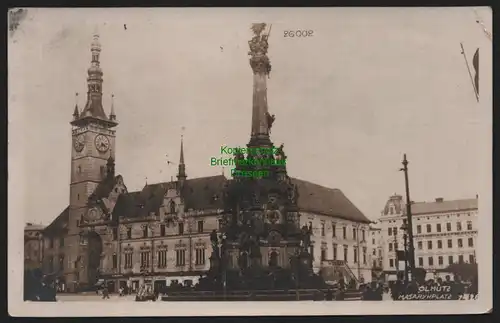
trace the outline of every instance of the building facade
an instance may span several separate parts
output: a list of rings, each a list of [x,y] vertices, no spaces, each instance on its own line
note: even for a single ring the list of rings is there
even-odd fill
[[[93,286],[100,280],[106,280],[111,292],[125,285],[134,289],[144,282],[151,282],[157,287],[169,285],[174,281],[185,284],[194,283],[210,268],[209,260],[212,250],[209,237],[211,232],[220,229],[224,211],[223,191],[232,180],[221,175],[189,179],[187,175],[183,143],[181,138],[177,179],[154,184],[146,184],[141,191],[129,192],[121,175],[115,174],[115,159],[117,135],[114,129],[118,124],[113,103],[108,117],[102,105],[102,72],[99,61],[101,46],[97,35],[91,45],[91,66],[88,70],[88,84],[87,103],[82,110],[75,106],[71,123],[72,129],[70,200],[68,205],[43,232],[43,269],[45,273],[54,275],[67,286],[70,292]],[[314,257],[313,266],[316,271],[334,266],[341,266],[359,280],[369,281],[371,267],[367,242],[370,222],[340,190],[328,188],[294,178],[289,178],[297,187],[299,197],[297,204],[301,224],[310,224],[313,229],[312,241]]]
[[[369,244],[369,249],[372,269],[376,271],[376,270],[383,269],[383,258],[384,260],[383,254],[384,250],[383,246],[384,246],[383,238],[381,229],[375,226],[370,226],[369,231],[370,231]]]
[[[27,223],[24,229],[24,265],[25,269],[35,268],[40,266],[43,258],[43,244],[42,233],[45,228],[43,225],[40,225],[31,223]]]
[[[446,269],[449,265],[457,263],[476,263],[475,249],[478,233],[477,219],[478,213],[478,196],[474,199],[446,200],[438,198],[431,202],[412,202],[412,215],[415,255],[415,267],[425,268],[428,273],[438,273]],[[396,250],[403,250],[404,244],[404,223],[406,226],[406,205],[403,201],[402,196],[395,194],[389,198],[379,220],[383,246],[383,266],[386,273],[393,274],[404,269],[404,261],[397,261]]]

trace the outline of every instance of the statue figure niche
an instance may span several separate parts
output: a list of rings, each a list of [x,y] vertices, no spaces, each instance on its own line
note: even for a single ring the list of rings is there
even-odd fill
[[[272,126],[275,120],[275,116],[274,114],[272,115],[268,113],[270,112],[266,112],[266,115],[268,127],[268,131],[270,134]]]
[[[284,144],[281,144],[279,148],[276,150],[275,155],[277,160],[286,160],[287,157],[286,156],[284,152]]]
[[[274,267],[278,267],[278,253],[276,251],[272,251],[270,254],[269,261],[269,267],[274,268]]]
[[[170,201],[168,205],[168,212],[169,213],[165,212],[165,215],[167,215],[166,219],[165,219],[167,227],[170,227],[170,225],[174,225],[174,227],[177,220],[178,222],[178,217],[176,211],[176,204],[174,201]]]
[[[297,202],[298,198],[298,186],[295,184],[291,184],[291,185],[288,190],[288,198],[291,204],[295,204]]]
[[[219,243],[217,235],[217,232],[214,228],[210,235],[210,239],[212,248],[212,254],[214,255],[218,258],[220,254],[219,253]]]
[[[301,229],[301,242],[302,250],[307,251],[308,251],[311,245],[312,226],[310,223],[309,227],[306,225],[304,225]]]

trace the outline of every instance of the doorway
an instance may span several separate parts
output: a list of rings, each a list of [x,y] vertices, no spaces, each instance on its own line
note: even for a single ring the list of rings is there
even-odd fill
[[[89,285],[92,286],[96,284],[99,278],[100,267],[101,263],[102,245],[102,240],[100,236],[95,232],[90,232],[88,236],[88,277],[87,277]]]

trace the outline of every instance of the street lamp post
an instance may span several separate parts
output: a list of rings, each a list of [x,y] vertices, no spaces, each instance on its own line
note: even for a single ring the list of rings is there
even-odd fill
[[[222,273],[223,293],[223,299],[225,300],[226,299],[226,295],[227,275],[227,265],[226,244],[226,238],[225,234],[222,234],[221,236],[220,257],[221,261],[220,262],[222,266]]]
[[[403,237],[404,257],[405,269],[404,273],[405,285],[407,285],[409,280],[409,276],[408,259],[408,238],[407,231],[408,229],[405,223],[401,226],[401,228],[404,232]]]
[[[415,268],[414,249],[414,239],[413,235],[412,216],[411,206],[412,204],[410,197],[409,185],[408,172],[408,162],[405,153],[402,163],[404,167],[399,170],[404,171],[405,179],[406,200],[407,226],[407,230],[409,242],[408,247],[409,265],[409,269],[413,277]]]

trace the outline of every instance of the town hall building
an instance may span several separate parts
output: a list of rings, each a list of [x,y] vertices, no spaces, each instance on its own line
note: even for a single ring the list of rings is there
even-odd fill
[[[211,252],[210,233],[214,230],[219,230],[224,209],[223,191],[233,180],[221,175],[196,178],[189,178],[181,139],[177,179],[172,181],[145,185],[141,191],[129,192],[126,185],[126,175],[115,174],[116,141],[120,139],[116,129],[118,125],[113,102],[107,115],[102,103],[103,89],[103,73],[100,65],[101,45],[96,34],[91,45],[91,63],[87,78],[88,88],[86,105],[81,109],[75,106],[71,123],[72,131],[70,197],[67,207],[40,233],[40,257],[44,273],[56,276],[69,292],[93,286],[104,279],[112,292],[125,285],[136,290],[143,282],[151,282],[157,287],[169,285],[174,281],[184,284],[194,283],[210,268],[209,259]],[[370,220],[338,189],[327,188],[301,179],[289,178],[297,188],[298,197],[297,204],[301,223],[312,227],[312,245],[313,267],[316,272],[326,268],[337,268],[351,279],[368,282],[371,278],[371,254],[367,248]],[[263,115],[256,110],[263,108],[254,102],[254,116]],[[267,99],[258,101],[267,109]]]

